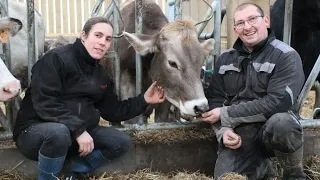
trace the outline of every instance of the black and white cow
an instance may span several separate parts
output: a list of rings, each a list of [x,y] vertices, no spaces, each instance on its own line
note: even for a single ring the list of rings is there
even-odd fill
[[[27,14],[27,10],[26,3],[23,3],[10,0],[8,3],[8,12],[10,17],[20,20],[22,23],[22,28],[15,37],[11,39],[10,43],[11,53],[11,63],[12,73],[16,78],[20,80],[23,88],[27,87],[27,76],[28,54],[28,45],[27,18],[28,18]],[[40,14],[35,10],[35,20],[34,24],[35,28],[35,44],[36,48],[35,52],[37,57],[41,56],[44,52],[45,32],[45,28],[43,20]]]
[[[0,102],[3,102],[11,99],[19,94],[21,88],[20,81],[15,78],[10,72],[5,64],[1,58],[0,59]],[[20,29],[21,29],[22,25],[20,21],[16,19],[5,17],[7,18],[0,18],[0,30],[1,34],[0,41],[1,43],[5,43],[11,35],[12,36],[13,36],[17,34]]]
[[[293,3],[292,28],[291,42],[291,46],[299,53],[303,62],[303,67],[307,78],[310,73],[316,60],[320,53],[320,0],[294,0]],[[283,39],[283,29],[285,6],[285,0],[277,0],[273,5],[270,12],[271,20],[271,27],[275,32],[276,37],[281,40]]]
[[[293,3],[292,26],[291,42],[291,46],[298,52],[301,57],[306,78],[308,77],[320,53],[320,0],[294,0]],[[270,12],[271,20],[271,27],[275,32],[276,37],[281,40],[283,39],[283,35],[285,4],[285,0],[277,0],[273,5]],[[320,98],[319,100],[320,92],[320,87],[316,87],[317,100],[315,106],[318,107],[320,106]],[[320,76],[318,76],[317,80],[320,81]]]

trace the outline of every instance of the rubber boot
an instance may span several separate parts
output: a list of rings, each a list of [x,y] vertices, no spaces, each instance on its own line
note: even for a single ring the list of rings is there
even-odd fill
[[[82,174],[90,172],[100,167],[104,162],[109,161],[108,159],[104,157],[100,150],[95,150],[86,156],[82,157],[78,156],[75,158],[71,159],[70,165],[64,178],[66,180],[75,179],[79,176],[80,172]]]
[[[283,180],[305,180],[306,178],[306,176],[304,172],[303,171],[302,159],[303,157],[303,146],[296,151],[292,153],[284,153],[274,150],[277,159],[284,171],[283,172]]]
[[[46,157],[39,153],[38,158],[38,180],[58,180],[57,174],[62,170],[64,163],[65,160],[65,156],[56,158],[52,158]]]

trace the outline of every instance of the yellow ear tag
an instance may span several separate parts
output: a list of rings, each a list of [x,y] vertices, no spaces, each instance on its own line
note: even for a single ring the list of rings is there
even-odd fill
[[[7,43],[10,35],[10,33],[9,29],[3,29],[5,30],[1,30],[0,33],[0,43]]]

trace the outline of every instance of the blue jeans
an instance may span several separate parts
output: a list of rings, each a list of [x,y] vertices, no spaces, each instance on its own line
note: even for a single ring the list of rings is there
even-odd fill
[[[16,141],[16,145],[23,155],[32,160],[37,161],[39,153],[49,158],[56,158],[66,156],[78,155],[78,150],[79,146],[75,139],[71,135],[69,129],[64,125],[60,123],[49,122],[45,122],[32,125],[21,132]],[[112,127],[106,127],[98,126],[87,132],[91,135],[92,139],[93,138],[95,149],[99,149],[103,155],[105,157],[109,160],[114,159],[122,155],[128,151],[131,146],[131,141],[129,136],[122,132]]]

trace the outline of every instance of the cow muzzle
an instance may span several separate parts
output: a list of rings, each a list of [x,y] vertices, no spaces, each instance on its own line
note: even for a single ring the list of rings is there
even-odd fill
[[[209,108],[208,104],[202,104],[204,105],[199,105],[194,107],[194,111],[196,115],[196,117],[201,117],[201,114],[209,110]]]

